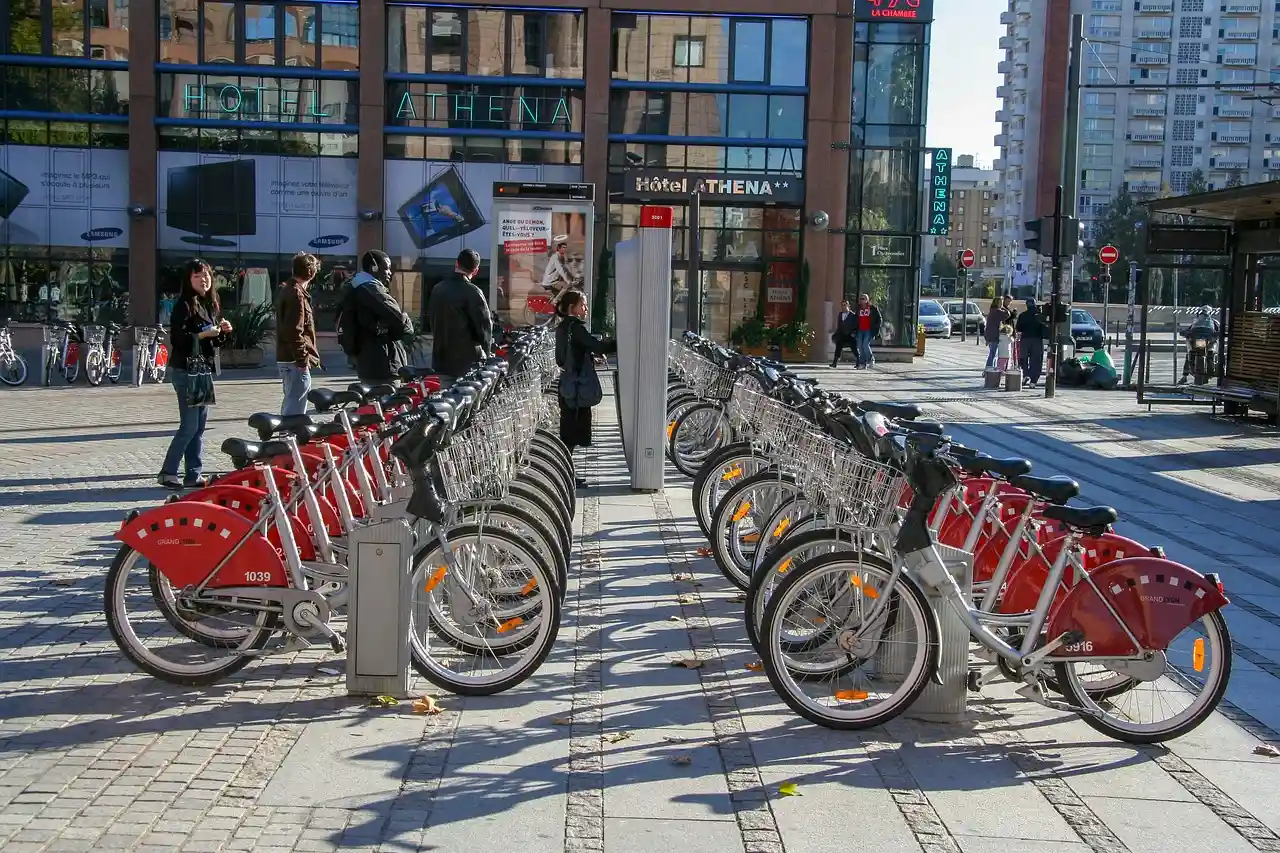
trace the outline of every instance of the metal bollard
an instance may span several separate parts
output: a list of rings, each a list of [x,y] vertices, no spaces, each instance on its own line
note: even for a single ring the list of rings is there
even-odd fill
[[[48,386],[51,381],[50,369],[51,355],[51,347],[47,344],[41,345],[41,365],[40,380],[42,386]]]
[[[968,718],[966,711],[968,680],[968,662],[971,636],[969,630],[945,598],[926,585],[924,589],[927,599],[938,617],[940,628],[940,650],[938,670],[942,685],[931,679],[918,699],[904,714],[909,717],[933,722],[952,723],[965,722]],[[972,556],[960,550],[937,546],[948,568],[959,584],[966,602],[972,599]]]
[[[136,344],[132,346],[132,383],[134,387],[141,387],[141,363],[142,359],[141,352],[141,348]]]
[[[398,698],[409,698],[409,615],[413,589],[410,569],[413,553],[413,534],[405,520],[389,520],[355,530],[349,537],[349,590],[347,648],[347,695],[388,695]]]

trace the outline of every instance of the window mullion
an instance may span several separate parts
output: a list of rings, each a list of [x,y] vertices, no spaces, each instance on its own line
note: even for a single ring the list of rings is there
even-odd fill
[[[276,0],[273,11],[275,32],[273,42],[273,54],[276,67],[282,67],[285,63],[285,37],[286,29],[284,0]]]
[[[511,76],[512,70],[512,46],[513,42],[512,33],[512,13],[508,10],[503,10],[504,51],[503,64],[503,76]]]
[[[314,54],[312,58],[316,68],[323,68],[323,56],[324,10],[325,4],[318,3],[311,6],[312,12],[311,16]],[[300,33],[300,40],[305,44],[305,33]]]

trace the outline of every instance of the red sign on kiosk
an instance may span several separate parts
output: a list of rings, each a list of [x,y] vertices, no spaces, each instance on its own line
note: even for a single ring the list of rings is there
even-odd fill
[[[652,206],[641,206],[639,220],[639,227],[646,228],[659,228],[668,229],[672,228],[673,212],[672,207]]]

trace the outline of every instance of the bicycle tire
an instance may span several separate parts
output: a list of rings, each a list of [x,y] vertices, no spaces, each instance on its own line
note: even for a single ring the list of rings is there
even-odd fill
[[[814,511],[807,498],[801,491],[781,501],[765,522],[759,546],[754,550],[750,574],[754,575],[768,555],[771,550],[781,544],[790,534],[794,525],[804,518],[815,516]]]
[[[104,356],[99,350],[93,349],[85,357],[85,373],[87,383],[92,387],[99,387],[103,381],[105,372],[103,368]]]
[[[513,481],[508,490],[508,500],[540,518],[555,530],[563,552],[568,557],[572,556],[572,537],[571,522],[566,522],[557,512],[548,500],[539,492],[523,483]]]
[[[572,529],[573,520],[564,505],[563,501],[545,481],[545,476],[536,472],[522,471],[518,476],[515,482],[535,491],[553,510],[563,525]]]
[[[554,578],[559,596],[563,600],[568,586],[567,555],[563,550],[557,533],[545,522],[532,513],[513,505],[489,506],[482,504],[467,504],[459,508],[459,525],[465,524],[486,527],[491,523],[506,523],[525,528],[517,535],[533,544],[554,568]],[[483,525],[474,519],[482,514],[486,520]]]
[[[743,465],[743,476],[731,478],[736,481],[750,475],[755,470],[747,471],[747,465],[762,464],[763,460],[752,452],[750,442],[736,442],[722,448],[705,461],[693,479],[692,490],[696,521],[704,536],[708,536],[710,520],[718,503],[714,490],[727,481],[723,479],[727,470],[731,469],[735,463]]]
[[[536,460],[530,460],[520,474],[540,483],[546,494],[557,502],[565,517],[571,522],[575,516],[576,502],[573,491],[566,494],[565,485],[558,475]]]
[[[728,425],[722,409],[717,405],[710,403],[701,403],[687,409],[676,418],[674,427],[668,439],[668,457],[680,472],[690,478],[695,476],[702,463],[719,449],[727,436]],[[701,450],[691,458],[688,454],[682,454],[678,451],[682,430],[686,424],[690,424],[692,416],[709,411],[717,419],[715,445]]]
[[[918,585],[910,576],[900,575],[892,592],[907,603],[907,607],[897,606],[898,613],[908,609],[915,617],[922,634],[923,657],[918,653],[901,688],[890,697],[891,701],[875,712],[855,717],[822,712],[813,705],[797,697],[793,691],[794,681],[786,674],[786,660],[779,660],[778,644],[773,643],[781,613],[792,597],[792,591],[818,574],[831,571],[838,566],[840,572],[874,571],[888,576],[893,570],[885,561],[863,555],[859,561],[850,561],[846,553],[837,552],[816,558],[793,570],[779,585],[767,605],[761,632],[762,660],[765,672],[775,691],[795,713],[814,724],[837,730],[858,730],[876,727],[894,719],[913,704],[926,687],[938,664],[940,630],[937,619]]]
[[[65,369],[63,375],[68,385],[74,385],[80,374],[80,360],[78,359],[65,365]]]
[[[820,549],[830,547],[834,550],[851,550],[835,548],[841,544],[853,544],[847,534],[836,528],[804,532],[786,539],[783,544],[773,550],[760,568],[753,573],[747,589],[744,607],[744,618],[748,639],[758,654],[760,650],[760,628],[763,622],[763,613],[773,589],[792,568],[796,568],[813,558]],[[780,572],[781,567],[788,562],[792,563]]]
[[[44,387],[51,387],[53,374],[56,369],[56,365],[57,359],[55,354],[51,351],[47,356],[44,363],[44,369],[42,377],[42,383]]]
[[[554,462],[541,457],[530,454],[525,461],[527,466],[534,468],[547,477],[560,492],[572,514],[576,516],[576,484],[571,475],[566,473],[561,466]]]
[[[757,488],[766,485],[778,485],[798,489],[794,477],[771,469],[765,469],[739,483],[726,493],[717,509],[710,526],[709,542],[713,557],[718,568],[725,577],[739,589],[745,591],[749,584],[749,565],[738,566],[728,546],[729,537],[735,535],[736,522],[732,516],[742,508],[744,497]]]
[[[0,382],[13,387],[21,385],[26,381],[28,374],[28,367],[24,357],[13,352],[0,371]],[[17,368],[11,373],[9,372],[11,366]]]

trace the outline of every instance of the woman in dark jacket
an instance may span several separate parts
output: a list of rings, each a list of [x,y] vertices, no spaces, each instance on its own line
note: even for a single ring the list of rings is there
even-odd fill
[[[187,401],[188,385],[187,365],[197,346],[207,361],[212,364],[215,346],[221,346],[232,327],[226,319],[217,319],[220,308],[213,285],[211,267],[200,259],[194,259],[187,264],[181,296],[172,309],[170,321],[170,354],[169,371],[177,396],[179,415],[179,426],[171,442],[158,478],[160,484],[170,489],[197,488],[207,484],[207,479],[203,476],[202,445],[207,416],[207,406],[189,406]],[[178,475],[178,465],[183,463],[185,474],[181,480]]]
[[[595,356],[617,353],[617,341],[596,336],[588,330],[584,321],[587,311],[584,293],[576,290],[566,290],[558,298],[556,308],[560,320],[556,330],[556,363],[563,369],[570,368],[595,374]],[[592,407],[572,408],[560,397],[560,437],[571,452],[577,447],[590,447],[592,443]],[[587,483],[581,478],[577,478],[577,486],[584,489]]]

